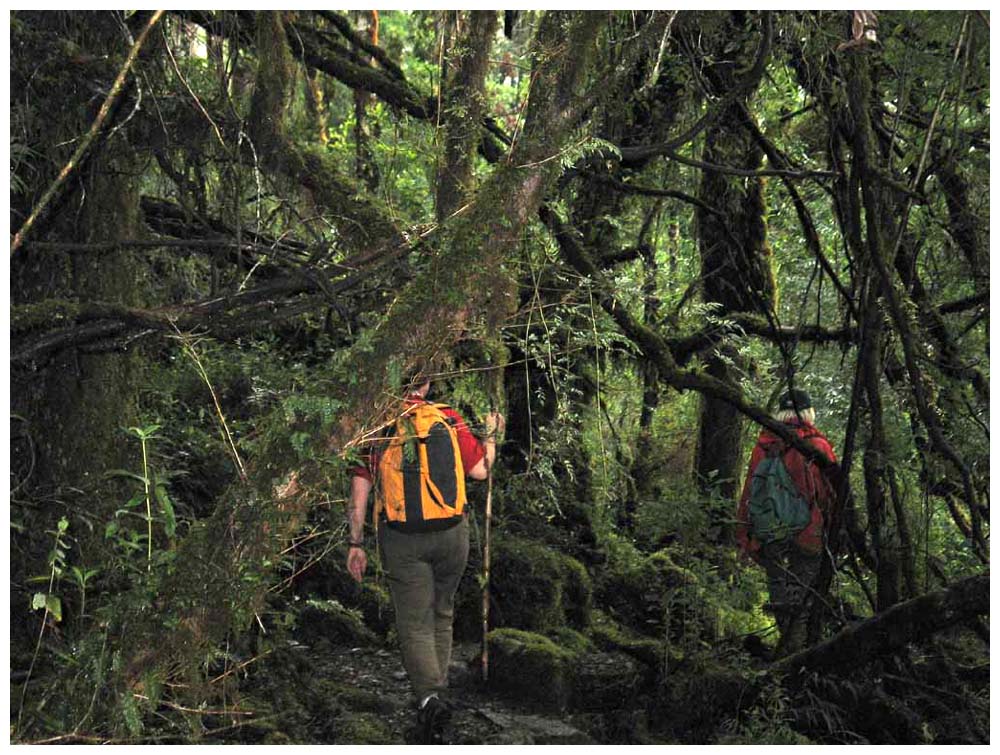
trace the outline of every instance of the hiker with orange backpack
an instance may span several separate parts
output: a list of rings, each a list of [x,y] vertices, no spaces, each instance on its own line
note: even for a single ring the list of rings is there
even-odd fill
[[[450,706],[444,698],[451,653],[455,594],[466,566],[469,549],[469,526],[466,506],[465,477],[485,481],[496,457],[496,435],[504,430],[504,417],[491,411],[485,421],[487,436],[483,443],[472,434],[463,418],[449,406],[427,401],[431,383],[429,377],[418,371],[409,382],[412,387],[396,418],[367,457],[367,465],[352,468],[348,515],[350,534],[347,568],[354,579],[361,582],[368,561],[364,545],[364,523],[369,493],[375,488],[373,519],[382,560],[395,607],[396,625],[404,667],[409,677],[418,711],[417,720],[427,741],[438,739],[450,715]]]
[[[817,465],[768,430],[763,429],[753,451],[737,512],[737,540],[740,551],[764,567],[768,576],[770,610],[776,618],[780,636],[775,655],[779,657],[801,650],[805,641],[809,608],[819,570],[828,527],[836,497],[828,478]],[[815,426],[815,411],[808,393],[792,389],[780,397],[775,418],[835,463],[836,458],[829,440]]]

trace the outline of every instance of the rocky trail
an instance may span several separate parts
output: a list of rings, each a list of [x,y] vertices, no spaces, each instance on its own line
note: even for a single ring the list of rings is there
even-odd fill
[[[271,654],[265,667],[249,680],[250,693],[240,707],[252,715],[252,719],[241,724],[226,741],[271,744],[418,744],[419,737],[410,700],[410,688],[397,651],[383,646],[335,647],[323,640],[312,647],[294,642],[282,651]],[[450,672],[452,698],[456,708],[444,740],[449,744],[590,744],[599,741],[583,729],[588,722],[541,712],[531,704],[520,705],[487,689],[480,679],[478,667],[479,647],[470,643],[456,646]]]

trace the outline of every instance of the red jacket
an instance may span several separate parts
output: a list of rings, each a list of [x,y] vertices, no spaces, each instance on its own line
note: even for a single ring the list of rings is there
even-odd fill
[[[824,513],[829,512],[835,500],[835,492],[819,467],[792,447],[784,451],[783,460],[793,481],[805,500],[813,504],[811,521],[795,538],[796,544],[805,551],[818,554],[823,547]],[[737,513],[737,540],[740,551],[754,558],[762,545],[748,534],[748,511],[751,482],[757,465],[767,454],[767,449],[774,444],[785,445],[783,441],[765,428],[761,433],[752,454]],[[792,421],[787,424],[789,429],[818,449],[832,462],[836,462],[836,458],[828,439],[814,426],[805,422]]]

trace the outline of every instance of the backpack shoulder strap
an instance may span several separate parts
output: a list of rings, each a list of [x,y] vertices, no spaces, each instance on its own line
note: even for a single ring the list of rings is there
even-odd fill
[[[765,458],[778,458],[783,457],[788,448],[785,442],[777,438],[765,444],[762,445],[765,453]]]

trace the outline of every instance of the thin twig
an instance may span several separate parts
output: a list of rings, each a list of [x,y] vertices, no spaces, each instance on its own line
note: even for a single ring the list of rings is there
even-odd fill
[[[181,72],[164,33],[164,46],[166,50],[174,71],[185,88],[191,96],[198,108],[211,125],[222,147],[227,148],[220,130],[218,126],[209,114]]]
[[[249,665],[271,654],[274,650],[269,650],[244,662],[230,669],[209,681],[209,684],[215,684],[228,676],[239,671]]]
[[[210,391],[216,413],[219,419],[224,441],[230,451],[237,468],[240,478],[244,483],[247,479],[246,471],[237,449],[221,407],[219,400],[206,371],[194,346],[189,335],[182,333],[173,321],[170,322],[181,342],[184,350],[191,358],[200,376]]]

